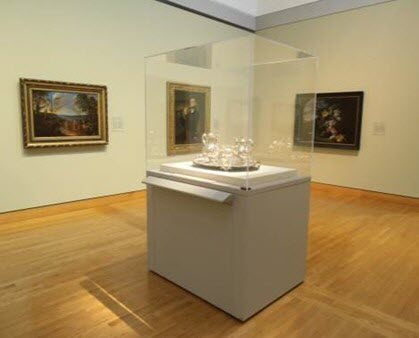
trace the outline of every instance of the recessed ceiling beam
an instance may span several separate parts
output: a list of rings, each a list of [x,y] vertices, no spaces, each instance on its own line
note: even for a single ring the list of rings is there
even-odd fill
[[[210,1],[188,0],[156,0],[156,1],[171,5],[191,12],[203,16],[247,31],[254,32],[256,25],[256,18],[253,16],[217,2]]]
[[[395,1],[393,0],[320,0],[315,2],[314,2],[263,15],[256,18],[256,30],[260,30],[272,27],[310,19],[323,16],[345,11],[367,6],[369,6],[391,1]]]
[[[396,0],[321,0],[262,15],[256,17],[217,1],[205,0],[155,0],[157,1],[177,7],[208,18],[248,31],[253,32],[272,27],[315,18],[340,12]]]

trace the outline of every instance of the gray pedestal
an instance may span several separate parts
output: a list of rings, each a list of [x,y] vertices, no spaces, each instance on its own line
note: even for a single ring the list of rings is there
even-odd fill
[[[157,171],[149,171],[145,180],[148,190],[148,259],[149,269],[186,289],[237,318],[244,321],[304,280],[307,245],[307,230],[309,207],[309,178],[293,178],[286,181],[274,182],[246,191],[230,186],[199,179]]]

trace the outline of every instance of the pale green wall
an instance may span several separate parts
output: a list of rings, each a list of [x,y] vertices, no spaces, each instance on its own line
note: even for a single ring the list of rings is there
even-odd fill
[[[268,29],[258,33],[307,51],[319,57],[320,63],[318,81],[318,92],[326,92],[360,90],[365,91],[364,110],[360,152],[317,149],[313,159],[312,175],[314,181],[389,193],[419,197],[419,4],[419,0],[399,0],[386,3]],[[373,135],[374,122],[385,122],[386,132],[383,136]]]
[[[12,1],[0,0],[0,82],[2,122],[0,126],[0,212],[125,192],[140,189],[145,167],[144,140],[144,56],[165,51],[241,35],[242,31],[151,0],[129,0],[117,1],[83,0],[65,1],[42,0],[30,1],[18,0]],[[319,150],[314,154],[313,177],[315,181],[412,196],[419,196],[419,158],[418,154],[419,98],[419,1],[413,0],[399,0],[388,3],[270,29],[261,33],[311,52],[320,58],[319,91],[362,90],[366,91],[361,151],[357,153]],[[109,116],[120,116],[124,118],[125,132],[110,131],[110,145],[103,148],[97,147],[23,150],[18,80],[23,77],[108,85]],[[385,136],[373,136],[371,130],[374,122],[385,121],[387,128]]]
[[[141,180],[145,171],[144,88],[144,56],[156,53],[241,35],[244,31],[150,0],[126,0],[114,1],[92,0],[38,0],[32,1],[18,0],[12,1],[0,0],[0,90],[1,96],[0,153],[0,212],[132,191],[142,188]],[[118,132],[110,130],[110,144],[106,147],[43,149],[23,150],[18,81],[20,77],[108,85],[109,117],[120,116],[124,119],[125,131]]]

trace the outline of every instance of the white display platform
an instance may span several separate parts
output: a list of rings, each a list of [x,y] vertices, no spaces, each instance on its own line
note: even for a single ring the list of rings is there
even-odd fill
[[[162,172],[185,175],[204,179],[213,180],[222,183],[243,187],[248,183],[248,186],[258,185],[275,181],[297,177],[297,170],[293,169],[273,166],[261,165],[259,169],[255,171],[251,171],[231,172],[227,171],[206,169],[193,166],[192,160],[185,162],[164,163],[159,167]]]

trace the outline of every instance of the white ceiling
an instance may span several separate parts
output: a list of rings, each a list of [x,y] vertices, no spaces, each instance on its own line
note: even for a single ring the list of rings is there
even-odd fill
[[[229,7],[234,8],[242,12],[256,16],[257,12],[258,4],[257,5],[258,0],[208,0],[210,1],[220,3]]]
[[[208,1],[217,2],[236,9],[242,12],[249,14],[253,16],[258,16],[294,7],[313,2],[317,1],[319,0],[206,0]]]

